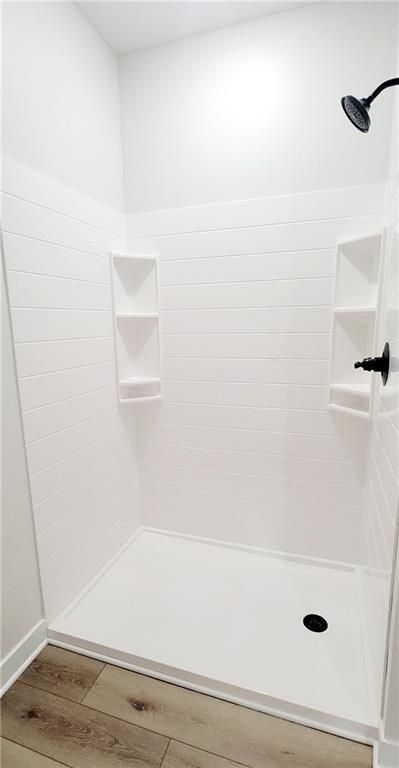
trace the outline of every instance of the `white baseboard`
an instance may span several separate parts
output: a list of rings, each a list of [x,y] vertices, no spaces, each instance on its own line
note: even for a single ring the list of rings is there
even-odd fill
[[[40,620],[25,636],[7,655],[1,662],[0,667],[0,679],[1,683],[0,694],[0,698],[7,691],[34,659],[47,644],[47,639],[46,624],[44,620]]]
[[[397,768],[399,765],[399,744],[391,744],[384,741],[380,740],[375,742],[373,753],[373,768]]]

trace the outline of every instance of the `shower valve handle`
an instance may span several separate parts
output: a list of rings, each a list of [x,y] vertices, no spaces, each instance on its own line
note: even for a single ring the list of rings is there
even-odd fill
[[[381,373],[383,384],[385,385],[388,377],[390,356],[389,351],[389,344],[386,343],[381,357],[374,357],[376,358],[369,357],[365,358],[361,361],[355,362],[353,367],[356,369],[361,368],[366,371],[370,372],[372,371]]]
[[[368,357],[363,359],[363,361],[359,361],[354,363],[354,368],[356,369],[361,368],[366,371],[382,372],[383,366],[383,357],[370,358],[372,357]]]

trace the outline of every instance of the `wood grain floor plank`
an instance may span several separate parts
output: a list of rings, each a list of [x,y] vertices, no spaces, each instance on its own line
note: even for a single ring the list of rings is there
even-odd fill
[[[226,759],[184,744],[179,742],[171,741],[162,764],[162,768],[242,768],[241,765]]]
[[[1,757],[0,762],[1,768],[65,768],[64,765],[51,759],[30,750],[6,739],[0,739],[0,753]]]
[[[168,739],[102,713],[94,711],[79,704],[27,685],[17,682],[4,696],[2,706],[2,720],[1,727],[3,736],[26,747],[73,768],[159,768],[168,745]]]
[[[33,686],[77,702],[81,702],[104,667],[104,663],[48,644],[45,649],[41,652],[21,676],[20,681]]]
[[[372,764],[372,749],[366,746],[316,730],[267,715],[128,671],[107,665],[83,701],[91,707],[165,735],[176,740],[243,764],[252,768],[370,768]]]

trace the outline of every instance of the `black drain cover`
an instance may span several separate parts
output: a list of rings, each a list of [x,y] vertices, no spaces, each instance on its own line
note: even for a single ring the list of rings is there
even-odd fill
[[[304,626],[309,630],[313,632],[320,633],[326,631],[328,627],[328,623],[322,616],[315,614],[309,614],[304,617],[303,622]]]

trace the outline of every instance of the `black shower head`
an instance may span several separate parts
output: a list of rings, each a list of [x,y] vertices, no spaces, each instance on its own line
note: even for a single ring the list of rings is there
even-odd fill
[[[358,99],[352,95],[348,95],[341,98],[341,104],[346,115],[353,125],[360,131],[364,133],[368,132],[370,125],[369,109],[371,104],[380,93],[387,88],[395,85],[399,85],[399,78],[392,78],[385,81],[376,88],[368,98]]]
[[[362,132],[368,132],[370,125],[370,117],[368,112],[370,105],[368,99],[363,99],[359,100],[355,97],[351,95],[349,95],[342,97],[341,104],[346,115],[355,127]]]

